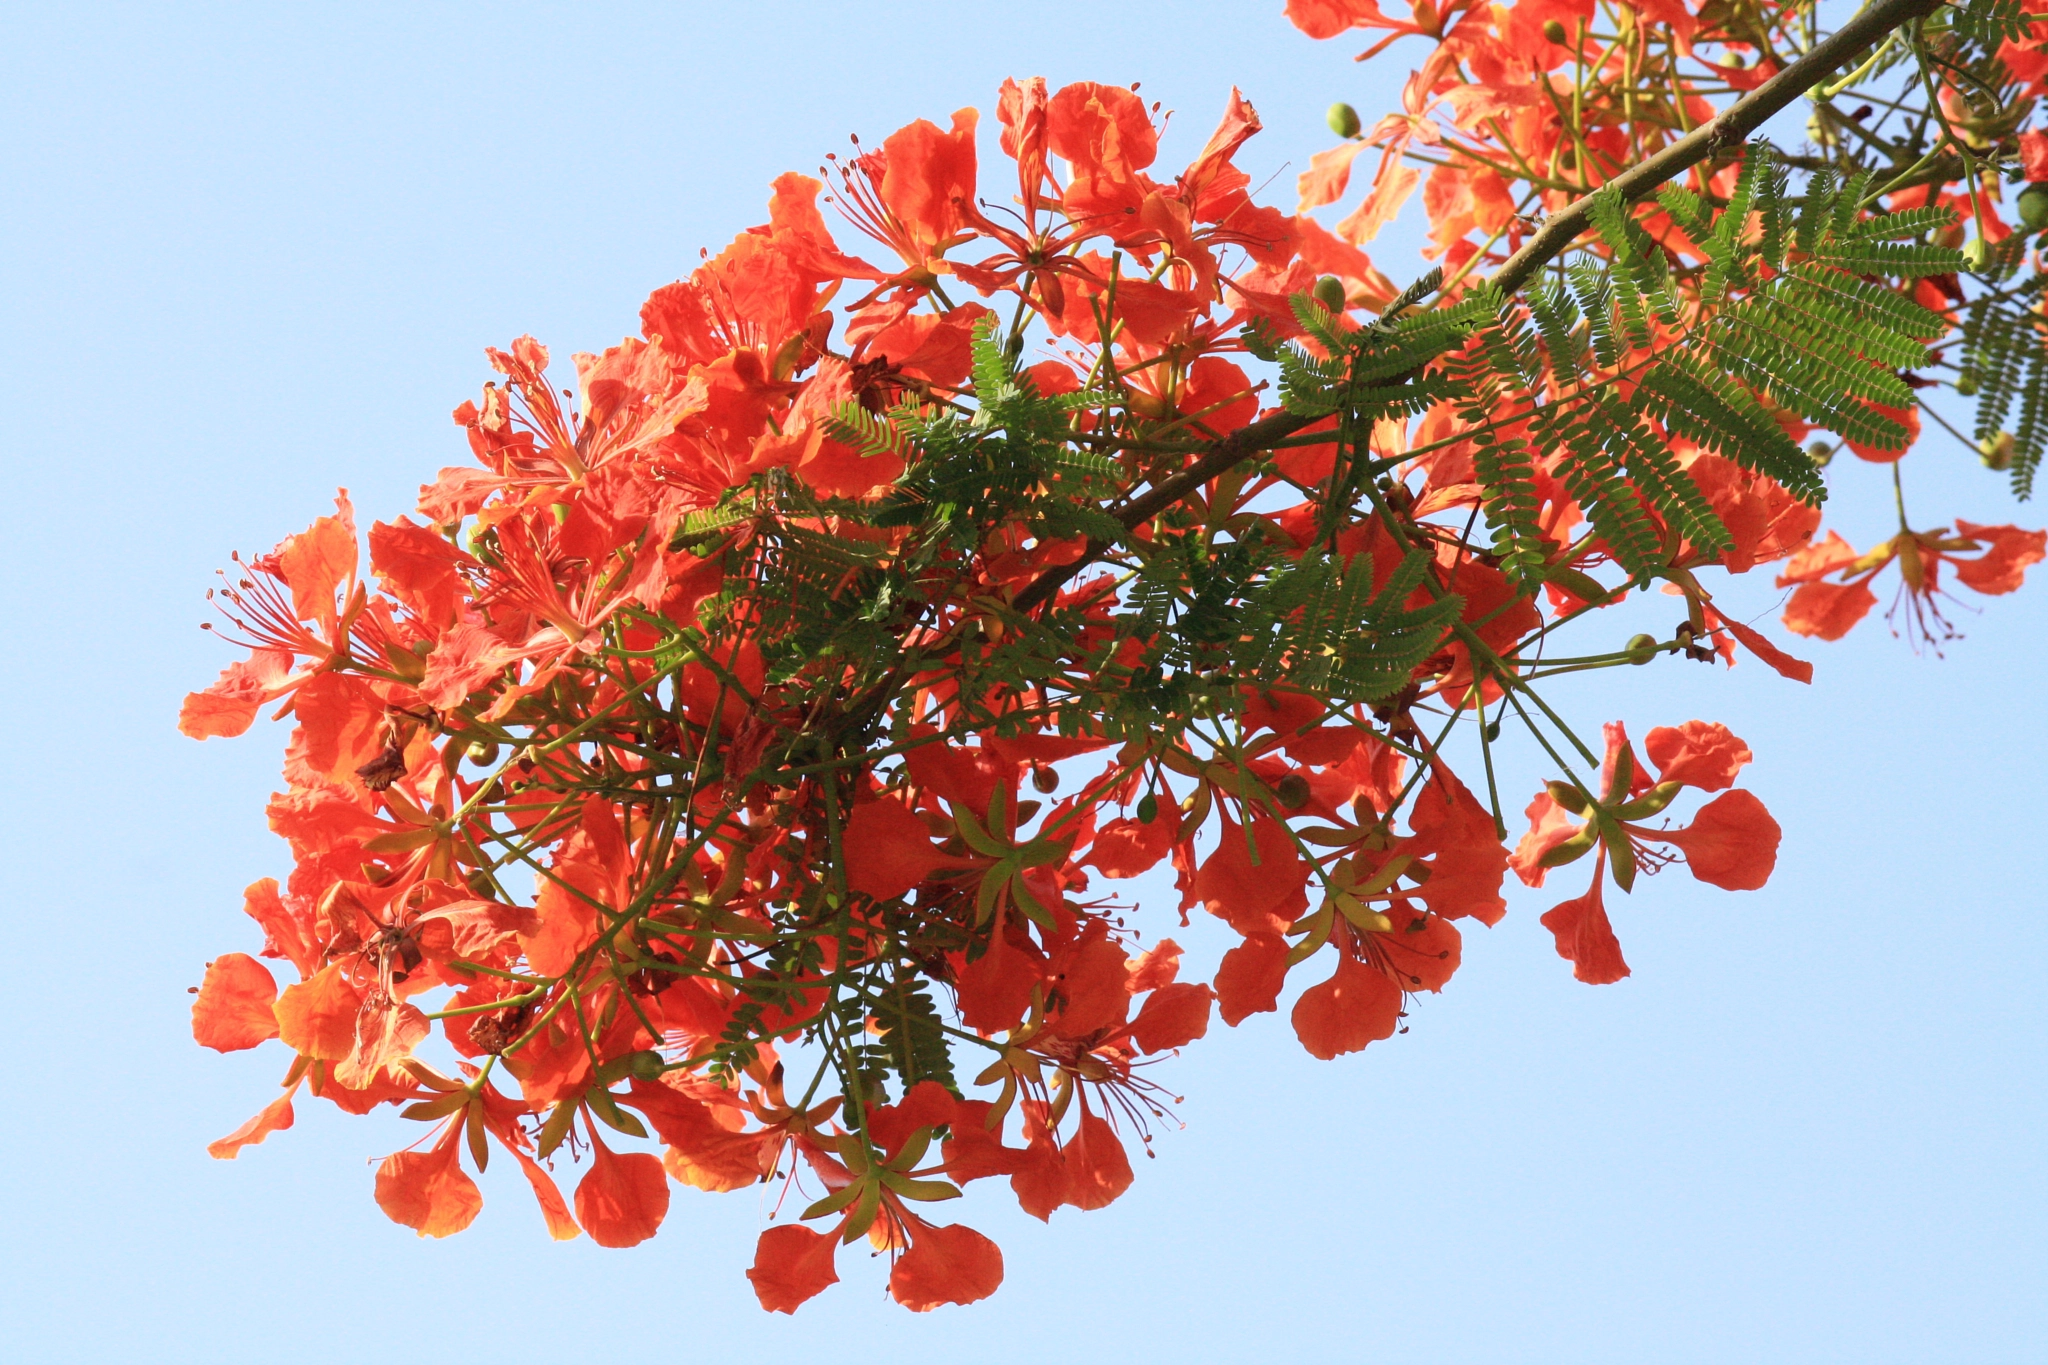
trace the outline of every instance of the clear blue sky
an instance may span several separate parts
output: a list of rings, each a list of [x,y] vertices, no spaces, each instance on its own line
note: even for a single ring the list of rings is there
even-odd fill
[[[762,217],[768,180],[846,144],[992,98],[1003,75],[1135,81],[1177,110],[1167,164],[1200,144],[1236,82],[1269,124],[1244,158],[1284,204],[1334,98],[1388,108],[1406,67],[1307,42],[1261,4],[1047,1],[1015,9],[841,0],[833,5],[13,5],[0,58],[0,360],[6,430],[4,825],[10,1043],[0,1053],[13,1130],[0,1235],[0,1357],[16,1362],[588,1359],[638,1351],[734,1359],[897,1351],[906,1359],[1513,1361],[2029,1361],[2043,1358],[2048,858],[2041,689],[2048,583],[1972,617],[1945,661],[1917,658],[1876,623],[1815,656],[1817,685],[1667,663],[1557,693],[1574,715],[1646,728],[1699,716],[1728,722],[1760,755],[1749,776],[1787,832],[1777,875],[1764,892],[1728,896],[1669,874],[1615,907],[1634,978],[1605,989],[1574,984],[1535,918],[1555,897],[1517,894],[1504,924],[1472,935],[1451,991],[1422,1003],[1410,1034],[1331,1065],[1308,1060],[1279,1016],[1217,1032],[1169,1069],[1185,1115],[1118,1205],[1039,1227],[989,1191],[961,1211],[1004,1245],[1009,1282],[992,1302],[915,1318],[884,1300],[882,1267],[842,1256],[843,1283],[791,1319],[761,1315],[742,1275],[763,1212],[754,1196],[678,1193],[664,1234],[630,1253],[550,1243],[511,1171],[492,1170],[478,1225],[448,1242],[420,1242],[373,1206],[370,1163],[418,1130],[303,1104],[298,1128],[225,1164],[201,1150],[274,1094],[279,1047],[223,1059],[189,1042],[186,990],[214,954],[257,947],[239,888],[287,865],[261,820],[283,733],[196,745],[173,732],[177,700],[226,661],[196,627],[213,568],[303,526],[346,483],[367,520],[408,509],[417,484],[467,455],[447,412],[487,378],[480,349],[530,330],[566,356],[631,331],[641,298]],[[1963,452],[1936,446],[1908,467],[1921,518],[2043,523]],[[1837,521],[1860,544],[1889,533],[1880,471],[1837,468]],[[1752,614],[1772,605],[1762,577],[1730,592]],[[1397,280],[1415,268],[1397,238],[1379,256]]]

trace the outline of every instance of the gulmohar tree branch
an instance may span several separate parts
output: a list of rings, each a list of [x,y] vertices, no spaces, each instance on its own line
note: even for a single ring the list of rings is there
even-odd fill
[[[517,1166],[552,1236],[636,1246],[667,1220],[671,1187],[783,1186],[748,1277],[763,1308],[790,1312],[837,1279],[836,1248],[866,1237],[906,1307],[977,1301],[1001,1283],[1001,1251],[939,1206],[998,1181],[1034,1216],[1113,1202],[1170,1110],[1173,1057],[1209,1031],[1282,1009],[1308,1052],[1331,1059],[1392,1038],[1457,971],[1465,932],[1507,913],[1503,887],[1576,865],[1589,883],[1541,917],[1580,982],[1629,974],[1606,896],[1673,868],[1733,892],[1767,883],[1781,831],[1741,776],[1751,750],[1721,724],[1642,709],[1594,734],[1549,695],[1554,677],[1631,666],[1649,704],[1670,667],[1745,661],[1809,682],[1812,666],[1716,605],[1726,576],[1772,568],[1796,636],[1839,639],[1894,585],[1893,629],[1939,647],[1949,585],[2002,595],[2044,556],[2044,534],[2007,524],[1911,522],[1902,468],[1927,415],[2026,493],[2048,437],[2041,312],[2048,135],[2026,128],[2048,69],[2030,0],[1879,0],[1826,34],[1813,7],[1522,2],[1389,17],[1365,0],[1292,0],[1289,17],[1314,38],[1367,28],[1430,47],[1401,109],[1370,125],[1341,105],[1292,212],[1256,201],[1243,160],[1260,120],[1240,95],[1185,169],[1157,167],[1161,111],[1120,86],[1006,81],[985,139],[974,110],[911,124],[817,179],[780,176],[764,223],[646,301],[636,336],[574,360],[573,389],[532,337],[486,352],[496,376],[455,412],[470,454],[361,539],[350,503],[222,577],[217,630],[249,653],[183,708],[189,736],[241,735],[267,706],[294,725],[269,817],[291,860],[245,893],[262,951],[216,957],[196,993],[194,1035],[207,1047],[288,1049],[281,1095],[211,1151],[228,1158],[289,1124],[307,1096],[420,1125],[376,1173],[375,1198],[396,1223],[442,1237],[477,1217],[486,1166]],[[1862,551],[1821,525],[1830,481],[1875,475],[1896,493],[1898,535]],[[1400,292],[1363,249],[1422,187],[1434,267]],[[1684,606],[1671,635],[1613,639],[1609,607],[1669,587]],[[1198,971],[1153,923],[1173,909],[1221,921],[1222,957]],[[1748,138],[1802,96],[1813,102],[1810,144],[1782,150]],[[1506,748],[1552,775],[1534,794],[1503,789]],[[1971,434],[1927,404],[1938,388],[1976,405]],[[1359,158],[1376,169],[1334,227],[1311,214],[1348,198]]]

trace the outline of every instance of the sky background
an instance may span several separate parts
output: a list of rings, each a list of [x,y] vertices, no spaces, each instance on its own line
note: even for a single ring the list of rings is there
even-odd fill
[[[884,1264],[842,1253],[842,1283],[789,1319],[761,1314],[742,1274],[765,1211],[756,1195],[677,1192],[663,1235],[631,1252],[551,1243],[509,1168],[488,1173],[484,1215],[461,1237],[422,1242],[371,1202],[372,1163],[420,1132],[386,1111],[366,1120],[303,1102],[298,1127],[223,1163],[202,1151],[275,1094],[282,1045],[222,1058],[190,1042],[187,992],[211,956],[259,946],[239,890],[288,866],[261,816],[285,738],[280,726],[201,746],[175,734],[175,708],[231,656],[196,628],[214,568],[301,528],[348,485],[364,523],[409,510],[417,485],[468,454],[447,413],[489,378],[481,349],[531,331],[563,358],[633,331],[641,298],[764,216],[768,181],[840,147],[992,98],[1004,75],[1133,82],[1177,111],[1160,165],[1171,171],[1199,147],[1237,83],[1268,124],[1239,160],[1285,206],[1337,97],[1372,117],[1398,100],[1400,53],[1359,68],[1352,43],[1312,44],[1261,4],[1041,2],[1013,9],[842,0],[828,5],[10,5],[0,59],[0,399],[8,424],[0,753],[10,1046],[0,1050],[13,1136],[0,1176],[0,1355],[13,1362],[588,1358],[642,1351],[727,1358],[890,1350],[907,1359],[1518,1361],[2039,1361],[2048,1266],[2043,1037],[2048,855],[2041,692],[2048,590],[1990,602],[1943,658],[1918,657],[1874,620],[1838,646],[1806,645],[1817,684],[1667,661],[1550,693],[1587,726],[1723,720],[1758,753],[1746,779],[1786,829],[1778,871],[1765,891],[1731,896],[1671,873],[1609,903],[1635,976],[1609,988],[1575,984],[1536,916],[1584,884],[1576,867],[1468,941],[1450,991],[1419,1003],[1408,1034],[1331,1064],[1302,1054],[1282,1013],[1223,1028],[1154,1074],[1188,1098],[1122,1201],[1039,1226],[993,1188],[953,1207],[1004,1246],[1008,1283],[987,1303],[914,1317],[886,1301]],[[1934,439],[1906,468],[1917,518],[2041,524],[1967,453]],[[1892,530],[1883,470],[1837,463],[1832,520],[1861,546]],[[1726,592],[1742,613],[1768,625],[1775,596],[1761,573]],[[1397,281],[1416,273],[1412,234],[1372,248]],[[1224,944],[1199,923],[1181,939],[1209,965]]]

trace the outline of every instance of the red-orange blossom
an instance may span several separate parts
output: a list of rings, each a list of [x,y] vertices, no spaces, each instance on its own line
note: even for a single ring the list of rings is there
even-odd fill
[[[1288,17],[1317,38],[1358,28],[1435,43],[1394,113],[1302,176],[1304,211],[1341,199],[1360,150],[1382,153],[1366,197],[1337,230],[1256,201],[1240,159],[1260,120],[1236,91],[1208,144],[1177,173],[1158,166],[1159,110],[1122,86],[1007,82],[997,96],[994,158],[974,110],[914,123],[813,178],[777,178],[766,221],[645,302],[638,335],[572,361],[572,387],[532,337],[487,354],[497,377],[455,412],[472,456],[422,487],[417,512],[358,531],[351,502],[230,573],[215,598],[246,657],[186,701],[179,726],[194,738],[242,734],[268,704],[294,723],[269,821],[291,850],[289,875],[247,889],[265,960],[235,951],[208,963],[192,1012],[195,1037],[222,1052],[282,1043],[285,1095],[210,1150],[225,1158],[289,1125],[306,1095],[359,1114],[390,1104],[426,1133],[377,1169],[374,1197],[394,1221],[436,1237],[466,1228],[483,1205],[472,1171],[509,1160],[532,1187],[550,1235],[628,1248],[663,1225],[676,1183],[706,1192],[782,1182],[748,1277],[763,1308],[789,1312],[838,1279],[837,1248],[863,1239],[889,1259],[889,1292],[914,1311],[988,1296],[1004,1273],[998,1247],[941,1208],[974,1182],[1004,1181],[1027,1213],[1103,1207],[1130,1185],[1129,1141],[1149,1138],[1175,1051],[1283,1002],[1302,1046],[1327,1059],[1383,1041],[1458,969],[1465,921],[1498,922],[1509,870],[1531,885],[1590,853],[1591,889],[1542,916],[1581,981],[1628,975],[1602,889],[1673,862],[1730,891],[1764,886],[1780,836],[1761,800],[1733,783],[1751,752],[1722,726],[1697,720],[1648,730],[1641,758],[1614,721],[1600,760],[1566,749],[1511,850],[1487,750],[1453,760],[1444,738],[1461,718],[1497,736],[1556,627],[1630,597],[1569,488],[1538,465],[1554,562],[1539,588],[1520,588],[1470,533],[1481,503],[1473,442],[1449,405],[1377,424],[1381,507],[1327,521],[1315,501],[1348,437],[1331,422],[1134,523],[1139,543],[1270,544],[1297,563],[1325,553],[1384,587],[1413,551],[1413,602],[1454,601],[1457,621],[1404,686],[1376,704],[1332,704],[1312,689],[1204,678],[1199,745],[1062,722],[1054,689],[977,684],[986,661],[1035,646],[1019,597],[1086,550],[1098,524],[973,526],[924,574],[925,606],[865,602],[863,620],[917,659],[871,699],[839,663],[778,653],[814,607],[911,549],[907,531],[852,515],[909,487],[920,453],[885,432],[907,413],[973,409],[975,337],[1008,334],[1038,395],[1079,395],[1070,432],[1128,505],[1269,406],[1240,338],[1249,321],[1300,336],[1294,300],[1313,291],[1350,327],[1397,292],[1360,247],[1422,181],[1435,255],[1476,280],[1552,208],[1662,137],[1611,99],[1576,133],[1546,91],[1600,13],[1664,34],[1674,55],[1708,42],[1706,11],[1667,0],[1608,10],[1556,0],[1383,13],[1371,0],[1291,0]],[[1734,661],[1738,646],[1794,678],[1812,669],[1717,609],[1703,578],[1781,563],[1793,631],[1835,639],[1870,607],[1869,579],[1896,561],[1915,611],[1932,602],[1942,563],[1978,592],[2006,593],[2043,554],[2042,533],[1963,522],[1859,554],[1774,481],[1672,437],[1675,454],[1734,542],[1709,552],[1658,525],[1685,626],[1634,651]],[[1157,867],[1232,939],[1211,980],[1182,980],[1179,945],[1141,937],[1108,892]],[[1106,625],[1116,575],[1098,567],[1059,588],[1072,677],[1108,679],[1132,661]],[[753,588],[799,551],[845,567],[808,602],[765,598]],[[819,1048],[837,1060],[831,1085],[805,1074]],[[1739,90],[1755,68],[1706,63]],[[1700,67],[1682,97],[1712,111]],[[832,746],[857,730],[873,742],[851,758]],[[753,517],[718,511],[758,489]]]

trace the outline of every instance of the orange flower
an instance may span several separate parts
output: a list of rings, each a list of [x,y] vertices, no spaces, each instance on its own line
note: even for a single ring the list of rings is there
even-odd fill
[[[2011,525],[1987,526],[1958,519],[1954,536],[1943,527],[1931,532],[1905,531],[1860,556],[1832,530],[1825,542],[1798,551],[1777,581],[1779,587],[1797,586],[1782,619],[1795,632],[1828,640],[1841,639],[1878,601],[1868,584],[1894,561],[1900,569],[1900,586],[1887,620],[1894,620],[1902,603],[1908,610],[1906,629],[1912,643],[1938,646],[1959,634],[1941,612],[1937,599],[1946,595],[1938,580],[1944,562],[1953,568],[1959,581],[1985,595],[2002,595],[2020,587],[2026,567],[2043,560],[2048,532],[2023,530]]]
[[[1603,904],[1601,885],[1609,868],[1622,891],[1632,891],[1638,870],[1652,872],[1682,860],[1696,878],[1728,890],[1761,889],[1774,867],[1782,831],[1759,800],[1745,790],[1728,790],[1701,808],[1687,827],[1653,829],[1640,822],[1663,811],[1685,786],[1708,791],[1727,789],[1750,758],[1748,747],[1719,724],[1691,721],[1681,729],[1653,729],[1645,745],[1661,771],[1655,782],[1636,760],[1621,722],[1608,723],[1600,798],[1564,782],[1552,782],[1526,809],[1532,824],[1512,856],[1514,871],[1531,887],[1542,887],[1548,870],[1596,853],[1593,883],[1586,894],[1553,907],[1541,920],[1554,934],[1559,955],[1573,962],[1577,979],[1598,985],[1616,981],[1629,974]]]
[[[1354,894],[1343,892],[1332,897],[1337,915],[1326,905],[1327,930],[1318,928],[1311,937],[1326,932],[1338,949],[1337,969],[1330,979],[1304,991],[1291,1015],[1297,1037],[1312,1056],[1327,1060],[1394,1035],[1405,1012],[1405,998],[1413,990],[1440,991],[1458,969],[1462,938],[1454,926],[1397,898],[1384,912],[1367,909]]]
[[[319,518],[304,532],[288,538],[269,553],[246,562],[234,557],[245,574],[208,593],[238,637],[225,637],[252,650],[249,661],[232,665],[204,692],[188,694],[181,711],[180,730],[191,738],[231,737],[244,733],[262,705],[287,695],[351,650],[351,637],[368,599],[356,576],[357,550],[352,507],[345,489],[337,493],[337,515]],[[311,668],[293,672],[294,660],[302,656],[313,661]],[[377,654],[373,636],[353,642]]]
[[[1133,87],[1006,81],[996,107],[1015,203],[978,204],[977,115],[914,122],[837,166],[839,208],[892,254],[880,268],[838,250],[809,176],[777,177],[764,222],[644,302],[639,336],[576,358],[567,390],[532,336],[486,353],[498,377],[455,413],[475,458],[420,490],[420,516],[371,526],[366,583],[349,502],[239,570],[220,601],[250,654],[183,707],[188,735],[239,734],[267,701],[294,722],[269,819],[293,865],[244,895],[265,955],[297,967],[289,986],[241,952],[214,958],[192,1004],[194,1038],[224,1052],[279,1038],[293,1053],[279,1094],[210,1152],[223,1159],[291,1124],[302,1093],[359,1116],[388,1103],[430,1134],[377,1170],[379,1205],[425,1236],[468,1226],[494,1147],[516,1160],[552,1237],[629,1248],[664,1224],[674,1181],[706,1192],[819,1182],[804,1220],[763,1233],[749,1277],[764,1308],[788,1313],[836,1280],[835,1247],[867,1237],[911,1311],[981,1300],[1004,1275],[995,1244],[920,1208],[997,1178],[1032,1217],[1106,1207],[1132,1185],[1131,1142],[1172,1111],[1154,1071],[1211,1027],[1279,1008],[1290,970],[1330,947],[1336,959],[1291,1005],[1295,1036],[1317,1058],[1345,1056],[1402,1031],[1409,1004],[1460,970],[1463,919],[1497,922],[1509,866],[1531,884],[1591,853],[1593,885],[1541,917],[1582,981],[1628,975],[1603,893],[1674,862],[1728,890],[1765,884],[1781,832],[1739,778],[1751,751],[1719,724],[1654,729],[1638,757],[1614,724],[1599,778],[1549,783],[1511,856],[1493,795],[1495,740],[1513,711],[1556,753],[1577,742],[1532,690],[1551,675],[1746,647],[1789,677],[1812,671],[1717,611],[1698,577],[1784,559],[1794,622],[1832,637],[1869,611],[1871,578],[1895,560],[1922,635],[1943,561],[1979,593],[2012,592],[2045,551],[2043,533],[1961,523],[1859,555],[1782,487],[1667,430],[1631,390],[1651,352],[1596,347],[1586,390],[1635,406],[1730,532],[1711,554],[1650,517],[1644,573],[1598,584],[1617,556],[1558,464],[1542,401],[1577,401],[1515,344],[1487,362],[1501,386],[1475,408],[1460,358],[1356,384],[1334,414],[1271,391],[1239,362],[1267,327],[1328,360],[1334,341],[1399,292],[1358,247],[1427,181],[1428,238],[1450,273],[1415,301],[1421,315],[1481,282],[1479,258],[1678,135],[1620,98],[1704,127],[1720,110],[1701,92],[1763,81],[1765,63],[1701,62],[1690,0],[1628,0],[1631,24],[1595,25],[1593,0],[1415,0],[1405,19],[1368,0],[1292,0],[1301,27],[1434,40],[1387,116],[1308,167],[1300,211],[1337,204],[1365,147],[1380,151],[1370,191],[1334,232],[1261,202],[1238,157],[1261,123],[1239,91],[1186,169],[1154,176],[1165,117]],[[1210,982],[1180,980],[1181,949],[1089,883],[1127,880],[1170,859],[1183,918],[1200,904],[1238,933]],[[1676,639],[1576,655],[1554,637],[1662,578],[1685,599]],[[1689,312],[1711,272],[1676,200],[1635,209]],[[1454,774],[1446,740],[1480,721],[1488,800]],[[1981,285],[1946,276],[1917,290],[1952,322]],[[1383,625],[1397,571],[1411,609],[1445,610],[1434,627]],[[1661,476],[1633,434],[1612,471],[1648,488]],[[466,1062],[455,1080],[415,1056],[434,1029]],[[1700,168],[1701,198],[1734,203],[1739,165]],[[1752,418],[1807,432],[1760,381]],[[1656,828],[1686,788],[1707,794],[1687,824]],[[1552,545],[1537,586],[1519,529]],[[579,1165],[571,1199],[540,1162]],[[779,1047],[807,1054],[788,1092]],[[1495,488],[1523,456],[1535,483]]]

